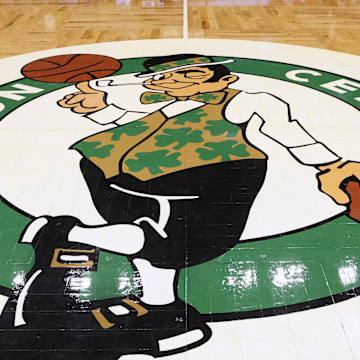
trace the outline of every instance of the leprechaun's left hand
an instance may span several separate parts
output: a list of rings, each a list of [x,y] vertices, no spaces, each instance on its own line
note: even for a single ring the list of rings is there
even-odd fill
[[[343,162],[345,161],[336,161],[336,162],[323,166],[317,166],[322,171],[317,175],[321,191],[330,196],[333,200],[339,204],[343,205],[348,204],[351,200],[348,194],[344,191],[340,187],[343,181],[351,177],[354,177],[360,181],[360,163],[351,161]]]

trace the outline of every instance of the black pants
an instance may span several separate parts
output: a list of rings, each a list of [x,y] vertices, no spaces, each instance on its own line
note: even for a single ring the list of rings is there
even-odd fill
[[[165,240],[146,222],[140,223],[145,232],[145,245],[141,252],[135,256],[150,260],[156,266],[167,268],[182,268],[199,264],[219,256],[236,245],[245,226],[251,206],[264,181],[266,169],[266,160],[247,160],[231,161],[184,170],[158,177],[148,181],[141,181],[131,175],[123,173],[110,179],[105,179],[101,170],[88,160],[84,158],[81,163],[81,168],[91,193],[95,206],[103,217],[110,223],[130,223],[139,218],[144,216],[152,218],[157,221],[159,217],[159,205],[156,200],[132,195],[113,189],[110,185],[115,184],[123,188],[141,193],[157,195],[200,196],[194,200],[177,200],[171,201],[171,214],[165,230],[168,236]]]

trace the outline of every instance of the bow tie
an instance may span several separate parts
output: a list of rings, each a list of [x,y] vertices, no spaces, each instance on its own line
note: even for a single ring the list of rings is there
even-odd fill
[[[220,92],[203,93],[195,95],[188,97],[176,97],[166,94],[167,93],[147,92],[143,93],[140,100],[144,104],[148,104],[166,101],[174,100],[178,101],[191,100],[202,102],[210,104],[217,104],[221,103],[225,96],[225,92],[219,91]]]

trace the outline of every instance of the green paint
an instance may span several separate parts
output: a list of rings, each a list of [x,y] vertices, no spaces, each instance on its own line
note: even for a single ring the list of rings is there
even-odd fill
[[[210,149],[200,148],[195,151],[199,154],[200,159],[207,161],[212,160],[220,156],[222,161],[231,161],[230,155],[241,157],[248,157],[250,154],[246,150],[246,144],[239,144],[234,140],[226,140],[222,142],[209,142],[204,144],[205,148],[206,147]]]
[[[126,257],[115,255],[104,251],[99,254],[98,269],[96,272],[85,272],[82,276],[85,280],[89,279],[87,282],[91,287],[84,287],[80,293],[80,300],[97,300],[139,294],[140,290],[140,279],[136,277],[133,269]]]
[[[203,128],[206,130],[210,131],[211,135],[214,136],[219,136],[223,134],[227,133],[226,137],[236,137],[239,131],[241,130],[239,126],[231,123],[229,121],[222,119],[224,120],[210,120],[206,122],[209,125]]]
[[[154,175],[164,172],[159,167],[173,168],[182,164],[177,158],[179,157],[180,153],[173,153],[169,155],[169,150],[157,150],[159,151],[136,153],[135,155],[138,159],[129,159],[125,162],[126,164],[132,172],[138,172],[144,169],[144,168],[148,168],[150,173]]]
[[[0,285],[5,287],[12,288],[16,285],[27,272],[30,271],[34,263],[35,257],[31,244],[19,244],[18,241],[22,232],[31,221],[31,219],[19,213],[11,208],[3,202],[0,201],[0,242],[1,246],[0,257]]]
[[[183,128],[179,129],[164,129],[163,132],[167,135],[161,135],[155,136],[156,141],[156,146],[160,147],[164,147],[174,143],[178,143],[179,144],[173,147],[174,150],[179,150],[189,143],[200,143],[205,140],[201,137],[202,131],[198,130],[192,131],[192,128]]]
[[[135,136],[139,135],[143,133],[149,129],[149,127],[145,121],[141,121],[139,120],[134,122],[114,128],[103,133],[108,133],[113,134],[112,138],[110,139],[113,141],[118,141],[123,134],[127,135],[128,136]]]
[[[240,244],[221,256],[206,263],[186,269],[187,281],[187,300],[202,313],[212,313],[257,310],[294,304],[322,298],[360,286],[360,225],[344,216],[342,216],[326,224],[292,234],[274,238]],[[185,271],[182,271],[179,283],[179,293],[181,298],[185,299]]]
[[[114,145],[108,145],[100,146],[102,142],[96,142],[98,141],[92,142],[82,141],[71,147],[81,152],[82,153],[84,157],[89,158],[94,157],[101,158],[105,158],[110,156],[110,152],[113,147],[114,149]]]
[[[148,57],[143,57],[145,58],[122,59],[120,60],[122,64],[122,67],[115,73],[112,75],[114,76],[122,74],[136,73],[141,72],[147,71],[147,70],[143,65],[144,61],[148,60],[149,58]]]
[[[149,95],[145,96],[145,100],[148,102],[158,102],[165,101],[170,98],[166,95],[158,94],[151,94],[153,95]]]
[[[160,65],[155,65],[151,67],[151,70],[154,71],[158,71],[165,70],[173,68],[173,65],[171,64],[158,64]]]
[[[151,65],[151,70],[154,71],[158,71],[165,70],[182,66],[195,64],[194,65],[195,67],[198,62],[195,63],[195,59],[191,59],[187,58],[188,59],[184,59],[173,61],[168,63],[164,63],[152,66]],[[196,58],[198,61],[202,63],[210,62],[212,61],[208,58],[204,57],[200,58]]]
[[[203,93],[205,94],[201,94],[196,97],[197,100],[199,100],[203,102],[207,102],[211,100],[215,100],[219,97],[216,95],[214,95],[210,93]]]
[[[189,65],[194,64],[194,60],[190,59],[184,59],[180,60],[174,61],[174,65],[175,64],[178,66]]]
[[[207,112],[206,114],[203,109],[196,109],[194,110],[178,116],[175,118],[174,125],[185,125],[186,122],[193,123],[197,123],[201,122],[202,118],[202,117],[207,116]]]

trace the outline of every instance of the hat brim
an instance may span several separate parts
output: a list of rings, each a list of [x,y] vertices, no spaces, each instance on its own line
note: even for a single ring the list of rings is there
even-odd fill
[[[135,75],[140,78],[145,77],[150,77],[155,75],[160,74],[166,73],[182,69],[192,67],[199,67],[204,66],[219,65],[229,63],[231,63],[235,61],[234,59],[230,59],[228,60],[208,63],[194,64],[185,65],[164,70],[155,72],[151,72],[141,73],[139,75]]]

